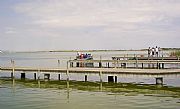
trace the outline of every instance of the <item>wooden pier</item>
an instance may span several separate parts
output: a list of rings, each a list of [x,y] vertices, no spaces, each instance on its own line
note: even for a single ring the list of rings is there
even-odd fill
[[[58,73],[67,73],[68,70],[70,74],[71,73],[97,73],[102,72],[104,74],[129,74],[150,75],[161,75],[176,74],[180,74],[180,69],[132,69],[116,68],[67,68],[69,69],[63,68],[41,68],[25,67],[16,67],[13,69],[12,67],[1,67],[0,70],[3,71],[8,71],[12,72],[14,70],[14,71],[27,72],[41,72]]]
[[[180,74],[180,70],[179,66],[180,64],[180,60],[70,60],[68,61],[67,62],[67,67],[65,68],[57,67],[59,68],[49,68],[37,67],[39,68],[33,67],[27,67],[15,66],[15,65],[14,61],[11,62],[12,66],[10,67],[0,67],[0,71],[6,71],[11,72],[11,77],[14,78],[15,72],[24,72],[22,73],[21,74],[21,78],[24,79],[25,79],[25,74],[29,72],[34,72],[34,79],[36,79],[37,72],[38,73],[43,72],[44,74],[44,79],[49,80],[50,78],[50,74],[52,73],[56,73],[60,74],[58,75],[59,81],[61,77],[60,73],[65,73],[67,76],[67,80],[69,80],[69,73],[76,73],[89,74],[87,73],[94,74],[99,74],[100,78],[100,81],[102,81],[102,75],[104,74],[108,74],[108,81],[114,81],[114,77],[115,78],[115,82],[117,82],[117,76],[112,76],[112,74],[118,75],[119,74],[124,74],[129,75],[127,74],[134,75],[150,75],[155,77],[156,79],[156,83],[159,84],[163,84],[163,80],[162,76],[165,75],[167,75]],[[93,67],[89,68],[85,67],[77,67],[73,66],[74,63],[78,63],[99,63],[99,67]],[[142,68],[138,67],[139,64],[155,64],[157,65],[157,68],[144,68],[143,65],[142,66]],[[159,66],[162,64],[174,64],[178,66],[178,68],[171,68],[170,69],[164,68]],[[136,64],[136,67],[134,68],[130,68],[119,66],[119,64]],[[103,66],[102,62],[103,63],[110,63],[115,65],[112,67],[108,66]],[[85,75],[85,81],[87,81],[87,75]],[[39,76],[38,79],[40,78]]]

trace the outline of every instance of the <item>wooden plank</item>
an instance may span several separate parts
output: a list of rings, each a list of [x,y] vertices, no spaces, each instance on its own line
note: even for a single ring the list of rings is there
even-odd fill
[[[149,75],[166,74],[180,74],[180,69],[131,69],[115,68],[69,68],[69,73],[99,73],[101,71],[103,73],[109,73],[126,74],[138,74]],[[15,67],[14,71],[22,71],[35,72],[39,71],[41,72],[45,72],[60,73],[58,72],[66,73],[67,71],[67,69],[53,68],[39,68],[23,67]],[[12,71],[12,68],[10,67],[1,67],[0,70],[3,71]]]

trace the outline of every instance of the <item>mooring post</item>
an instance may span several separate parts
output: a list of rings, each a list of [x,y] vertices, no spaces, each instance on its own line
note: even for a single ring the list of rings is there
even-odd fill
[[[85,75],[85,82],[87,82],[87,75]]]
[[[156,77],[156,84],[159,85],[163,85],[163,77]]]
[[[16,77],[15,76],[15,64],[14,60],[11,59],[12,69],[11,79],[12,78]]]
[[[38,69],[38,80],[40,80],[40,69]]]
[[[110,65],[108,61],[108,68],[110,68]]]
[[[21,79],[23,79],[24,81],[25,77],[25,72],[24,72],[22,73],[21,74]]]
[[[37,73],[38,71],[38,83],[39,89],[41,87],[40,78],[40,69],[38,69]]]
[[[70,67],[73,67],[73,62],[70,62]]]
[[[99,74],[100,78],[100,82],[102,82],[102,71],[100,70]]]
[[[115,83],[117,83],[117,76],[115,76]]]
[[[66,73],[67,77],[68,82],[69,80],[69,61],[67,61],[67,71]]]
[[[157,61],[157,69],[159,69],[159,61]]]
[[[36,75],[38,74],[34,73],[34,79],[35,81],[37,76]]]
[[[162,63],[162,69],[164,69],[164,63]]]
[[[58,80],[61,80],[61,76],[62,75],[58,74]]]
[[[102,58],[100,55],[99,67],[100,69],[102,66],[102,60],[101,62]]]

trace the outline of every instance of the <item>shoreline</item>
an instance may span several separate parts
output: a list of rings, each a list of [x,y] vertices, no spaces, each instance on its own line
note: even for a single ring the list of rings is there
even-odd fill
[[[116,49],[112,50],[114,49],[110,50],[109,49],[105,50],[101,49],[97,50],[99,49],[95,50],[47,50],[37,51],[39,50],[35,51],[9,51],[5,50],[4,52],[2,49],[0,53],[32,53],[47,52],[112,52],[127,51],[147,51],[148,49],[149,48],[146,49],[126,49],[128,50],[122,49]],[[171,51],[175,50],[176,51],[180,50],[180,48],[161,48],[161,50],[166,51]]]

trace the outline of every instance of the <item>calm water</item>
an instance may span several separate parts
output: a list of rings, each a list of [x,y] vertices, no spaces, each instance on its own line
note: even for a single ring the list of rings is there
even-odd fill
[[[24,82],[16,81],[13,86],[11,81],[7,81],[1,80],[0,89],[0,105],[2,109],[60,109],[58,108],[65,109],[122,109],[145,109],[143,108],[150,109],[179,109],[180,105],[180,88],[170,87],[159,87],[151,85],[142,85],[126,84],[102,83],[102,85],[99,83],[75,82],[68,82],[68,86],[65,81],[47,83],[49,82],[41,82],[39,86],[37,81],[29,82]]]
[[[98,75],[88,75],[88,80],[92,82],[60,81],[53,81],[49,82],[37,81],[26,81],[14,80],[16,81],[0,79],[0,108],[3,109],[60,109],[106,109],[138,109],[142,108],[151,109],[165,109],[163,108],[172,109],[180,109],[180,75],[173,75],[164,77],[164,86],[151,85],[156,83],[154,77],[148,76],[124,75],[118,75],[118,84],[110,83],[104,83],[94,82],[99,80]],[[11,58],[15,60],[15,65],[18,66],[46,67],[58,67],[57,60],[61,60],[60,67],[65,67],[67,60],[75,58],[77,52],[59,52],[55,53],[51,52],[40,52],[36,53],[0,53],[0,66],[11,66],[10,62]],[[131,51],[129,52],[125,51],[123,52],[92,52],[95,59],[99,59],[101,55],[102,59],[111,59],[111,56],[122,56],[125,54],[133,55],[136,54],[147,54],[144,52],[135,52]],[[80,74],[70,74],[70,80],[74,80],[83,81],[85,76]],[[11,72],[4,72],[0,71],[0,77],[9,77]],[[57,79],[57,74],[52,74],[51,77],[52,81]],[[33,79],[33,74],[29,73],[26,78]],[[20,78],[20,72],[15,72],[15,77]],[[107,75],[103,75],[103,81],[106,82],[107,80]],[[66,80],[66,76],[62,74],[62,80]],[[40,78],[43,79],[43,73]]]

